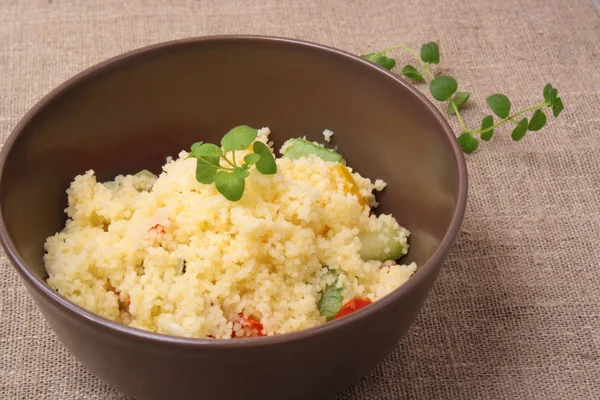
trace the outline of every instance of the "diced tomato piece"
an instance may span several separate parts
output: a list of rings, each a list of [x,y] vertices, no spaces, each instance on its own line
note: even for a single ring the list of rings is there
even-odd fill
[[[369,212],[369,216],[371,216],[375,215],[375,212],[371,211]]]
[[[350,300],[343,305],[336,315],[336,318],[340,318],[350,314],[353,312],[365,307],[371,304],[372,302],[370,299],[366,298],[357,297]]]
[[[243,313],[239,313],[239,322],[241,326],[245,329],[250,331],[253,336],[264,336],[266,335],[262,332],[264,328],[263,325],[252,317],[246,317]]]
[[[159,234],[165,233],[165,229],[163,225],[159,224],[156,224],[147,231],[153,231]]]

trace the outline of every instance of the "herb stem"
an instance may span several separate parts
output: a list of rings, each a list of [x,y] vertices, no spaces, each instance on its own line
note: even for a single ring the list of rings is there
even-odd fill
[[[440,63],[439,48],[437,42],[429,42],[422,45],[419,51],[403,45],[392,46],[380,51],[361,56],[387,70],[392,70],[396,64],[396,59],[389,57],[388,53],[397,50],[402,50],[410,54],[419,63],[405,64],[400,73],[414,82],[424,83],[429,86],[429,90],[434,99],[447,104],[448,114],[455,114],[462,132],[457,139],[463,151],[468,154],[477,150],[479,142],[476,136],[480,135],[482,140],[487,142],[492,138],[495,129],[509,122],[515,123],[510,137],[515,141],[521,140],[525,135],[527,131],[538,131],[546,125],[547,117],[542,109],[548,107],[556,119],[564,109],[563,101],[558,95],[558,90],[548,83],[543,88],[543,102],[511,114],[511,102],[506,95],[499,93],[493,94],[487,98],[487,104],[495,115],[486,115],[481,122],[481,129],[469,129],[459,110],[470,98],[470,92],[457,92],[458,84],[455,78],[431,71],[430,67]],[[528,117],[522,115],[534,112]]]
[[[237,163],[235,157],[236,152],[234,151],[232,151],[232,160],[234,165],[237,166]]]
[[[230,166],[234,168],[237,166],[229,160],[223,153],[221,156],[222,160],[223,159],[230,165],[232,165]]]
[[[540,109],[548,104],[546,102],[542,102],[542,103],[522,110],[511,115],[497,123],[485,129],[471,130],[466,131],[472,134],[479,134],[487,132],[496,128],[512,120],[516,117],[535,110]],[[458,112],[457,115],[458,117]]]
[[[435,79],[435,76],[430,72],[429,67],[430,64],[424,64],[422,68],[422,72],[425,72],[432,80]]]
[[[385,49],[379,52],[378,54],[383,54],[384,56],[387,52],[400,49],[404,50],[408,52],[416,58],[420,64],[421,68],[426,68],[427,66],[422,60],[420,56],[417,52],[410,48],[406,46],[394,46]]]
[[[467,127],[459,112],[458,108],[452,100],[451,98],[449,101],[455,112],[456,116],[461,127],[464,131],[471,132]]]

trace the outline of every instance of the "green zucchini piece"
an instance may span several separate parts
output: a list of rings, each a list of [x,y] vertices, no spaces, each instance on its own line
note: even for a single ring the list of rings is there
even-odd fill
[[[313,154],[325,161],[335,162],[339,162],[345,165],[345,161],[339,153],[304,139],[294,138],[289,141],[289,145],[284,153],[283,157],[293,159],[298,159],[302,157],[307,157]]]
[[[342,289],[336,286],[337,285],[337,281],[332,284],[327,286],[322,293],[317,305],[319,311],[322,316],[326,317],[327,321],[333,320],[338,312],[342,306],[343,298],[342,293]]]
[[[136,173],[134,176],[139,177],[145,176],[150,178],[154,178],[157,179],[158,177],[156,175],[149,171],[145,169]]]
[[[378,261],[396,260],[405,254],[404,246],[398,242],[397,238],[400,233],[400,227],[384,224],[379,230],[371,232],[362,232],[359,234],[359,238],[362,244],[360,255],[363,260],[380,260]]]

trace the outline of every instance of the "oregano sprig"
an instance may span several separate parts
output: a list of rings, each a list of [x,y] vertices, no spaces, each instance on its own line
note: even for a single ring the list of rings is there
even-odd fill
[[[396,60],[388,56],[389,52],[396,50],[404,50],[411,54],[418,62],[418,66],[407,64],[400,70],[403,75],[416,82],[425,83],[429,82],[429,87],[431,94],[436,100],[448,103],[448,113],[456,116],[462,132],[458,137],[458,141],[465,153],[472,153],[479,147],[479,140],[488,141],[493,137],[495,129],[509,122],[516,124],[511,133],[511,138],[515,141],[521,140],[528,131],[538,131],[545,126],[547,119],[543,109],[550,108],[556,119],[564,108],[562,100],[558,95],[558,91],[549,82],[543,89],[543,102],[511,114],[511,102],[505,94],[493,94],[487,98],[487,103],[491,111],[501,120],[495,121],[493,115],[486,115],[482,120],[480,129],[469,129],[463,119],[460,111],[470,98],[470,92],[458,92],[458,83],[452,76],[435,76],[430,70],[430,66],[440,63],[439,46],[434,42],[423,44],[419,53],[407,46],[394,46],[375,53],[366,54],[362,57],[377,64],[386,69],[391,70],[396,64]],[[534,112],[530,119],[523,115]]]
[[[243,125],[231,129],[221,140],[221,147],[211,143],[199,142],[192,144],[189,157],[197,159],[196,170],[196,178],[198,182],[205,184],[215,183],[217,190],[227,199],[234,202],[240,200],[245,190],[245,180],[250,174],[249,169],[253,164],[260,173],[267,175],[274,174],[278,171],[273,154],[265,144],[256,140],[258,131],[251,127]],[[245,155],[242,162],[238,165],[235,151],[247,150],[252,152]]]

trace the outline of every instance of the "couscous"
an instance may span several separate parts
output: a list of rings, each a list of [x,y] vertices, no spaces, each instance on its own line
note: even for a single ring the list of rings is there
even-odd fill
[[[253,133],[256,156],[247,157],[251,150],[233,150],[233,161],[245,159],[249,165],[222,170],[240,171],[240,181],[229,181],[225,188],[218,171],[215,185],[201,182],[210,171],[201,170],[200,144],[190,152],[182,151],[175,159],[168,159],[158,177],[146,171],[133,175],[119,175],[111,182],[99,183],[92,169],[76,177],[68,189],[68,219],[63,230],[47,239],[44,259],[50,285],[73,302],[93,312],[120,323],[149,331],[185,337],[223,339],[281,334],[312,327],[343,316],[381,298],[410,278],[417,268],[415,264],[401,265],[395,261],[408,251],[408,232],[390,215],[375,215],[370,208],[378,206],[373,192],[382,190],[386,185],[382,180],[371,181],[352,170],[338,153],[303,139],[291,139],[281,148],[282,155],[268,165],[264,148],[272,150],[267,127]],[[242,185],[242,197],[233,201],[225,197],[226,190],[238,190],[236,182]],[[333,132],[325,131],[325,139],[329,140]]]

